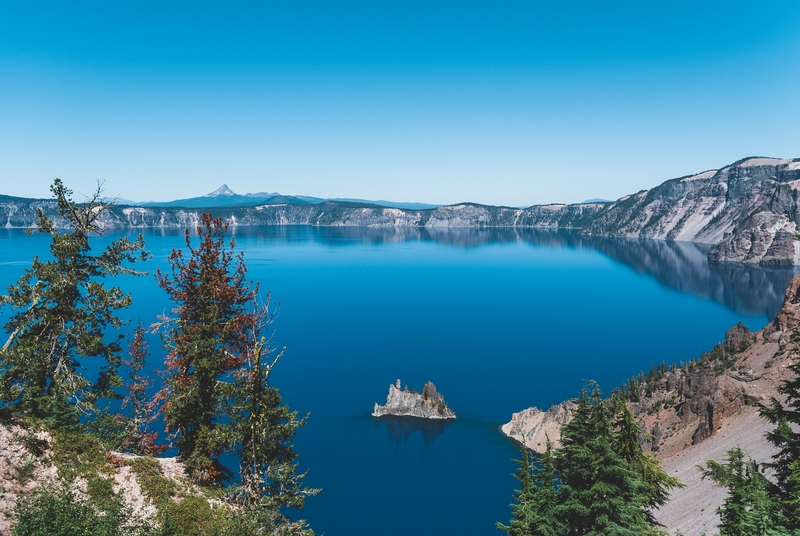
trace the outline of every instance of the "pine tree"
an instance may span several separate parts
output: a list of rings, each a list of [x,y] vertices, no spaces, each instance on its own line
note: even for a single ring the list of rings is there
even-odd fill
[[[51,187],[60,221],[68,228],[66,232],[59,231],[55,223],[39,209],[37,231],[51,235],[51,260],[43,261],[37,257],[16,284],[9,287],[8,294],[0,297],[0,305],[9,306],[16,311],[5,325],[9,338],[0,351],[0,407],[51,420],[52,424],[75,426],[79,412],[95,411],[98,399],[117,397],[114,389],[122,385],[119,369],[121,362],[121,335],[111,337],[107,330],[120,328],[123,322],[115,313],[131,304],[130,296],[117,287],[106,287],[103,279],[123,274],[143,275],[128,266],[148,258],[141,235],[134,242],[124,238],[117,239],[96,254],[91,251],[90,238],[102,232],[101,219],[111,203],[101,200],[101,183],[92,197],[80,205],[71,199],[72,192],[58,178]],[[82,372],[89,363],[100,372],[95,382],[89,381]]]
[[[497,528],[504,531],[510,536],[531,536],[533,524],[533,489],[536,485],[534,479],[530,466],[529,452],[524,443],[521,447],[521,453],[520,460],[515,460],[518,464],[517,474],[513,477],[519,481],[520,489],[514,491],[514,503],[510,505],[512,509],[512,517],[508,526],[498,522]]]
[[[167,449],[166,445],[156,445],[158,433],[150,430],[150,425],[158,415],[157,411],[160,400],[158,397],[151,398],[148,393],[154,382],[146,375],[147,359],[149,354],[147,342],[145,338],[145,329],[140,322],[134,331],[132,339],[129,344],[128,358],[122,361],[129,371],[129,381],[125,385],[127,393],[122,404],[123,409],[129,406],[132,414],[126,436],[122,445],[122,449],[141,455],[157,455],[162,453]]]
[[[562,446],[556,454],[556,465],[562,484],[559,489],[557,510],[568,535],[638,536],[653,533],[645,513],[646,499],[641,481],[615,449],[617,441],[612,429],[611,416],[598,388],[594,386],[590,395],[583,389],[578,399],[570,422],[562,426]]]
[[[247,280],[243,254],[235,254],[235,242],[231,239],[226,248],[225,237],[228,224],[208,213],[203,213],[197,231],[199,245],[193,248],[190,231],[186,229],[185,242],[190,255],[186,258],[181,250],[174,249],[169,257],[171,274],[157,273],[158,282],[177,306],[173,310],[177,317],[164,320],[169,326],[165,339],[168,347],[166,361],[166,388],[162,395],[165,401],[163,408],[165,420],[179,450],[179,454],[193,478],[201,482],[219,482],[231,473],[219,463],[218,458],[225,448],[227,424],[220,421],[220,409],[224,401],[220,395],[223,384],[232,381],[231,374],[243,366],[247,352],[254,346],[253,336],[256,319],[251,310],[259,287],[252,288]]]
[[[246,360],[245,366],[236,373],[236,382],[227,386],[228,414],[231,424],[230,437],[240,461],[240,503],[251,512],[256,509],[271,513],[266,517],[277,534],[309,534],[305,521],[293,521],[281,512],[282,506],[302,510],[306,497],[315,495],[321,490],[304,487],[302,482],[307,472],[299,473],[292,441],[298,429],[306,424],[308,415],[301,418],[284,403],[277,388],[269,384],[270,374],[284,354],[285,349],[269,360],[271,350],[267,339],[262,336],[254,345]],[[258,319],[256,330],[266,329],[274,317],[269,312],[269,297],[267,305],[255,314]]]
[[[531,536],[557,536],[563,533],[563,527],[558,518],[557,513],[558,502],[557,481],[554,453],[550,439],[546,437],[546,449],[539,460],[540,469],[536,472],[531,504],[533,513],[533,520],[531,530]]]
[[[800,362],[796,356],[789,369],[795,374],[777,389],[787,397],[785,405],[773,398],[769,406],[762,406],[761,415],[777,427],[766,435],[769,442],[773,444],[777,451],[768,467],[773,470],[777,486],[774,490],[774,501],[780,504],[781,516],[787,529],[800,533]]]
[[[769,490],[771,485],[754,460],[745,461],[743,451],[739,448],[734,448],[728,452],[724,463],[709,461],[703,476],[728,489],[728,494],[722,507],[717,510],[721,521],[718,526],[723,536],[776,536],[784,533],[776,522],[776,516],[779,505],[775,504]]]
[[[497,523],[498,528],[505,531],[511,536],[557,536],[561,534],[563,528],[557,517],[557,493],[556,488],[557,482],[552,445],[548,437],[546,443],[546,449],[538,461],[538,468],[530,463],[530,455],[528,449],[523,445],[521,449],[521,460],[516,461],[519,465],[515,478],[520,482],[521,489],[514,492],[515,503],[511,505],[513,516],[508,526]]]
[[[642,433],[641,427],[637,424],[631,411],[622,399],[618,397],[612,397],[611,402],[616,415],[614,426],[616,433],[616,439],[615,450],[625,461],[630,469],[636,474],[643,484],[642,491],[647,509],[646,513],[650,527],[656,527],[660,525],[655,519],[652,510],[664,505],[668,501],[670,490],[685,487],[678,479],[670,476],[665,472],[656,458],[645,453],[642,448],[640,440]]]

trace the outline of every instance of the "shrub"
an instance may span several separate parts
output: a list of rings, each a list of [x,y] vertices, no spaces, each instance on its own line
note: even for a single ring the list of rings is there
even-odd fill
[[[102,505],[90,500],[81,500],[66,483],[58,487],[42,487],[34,495],[20,501],[15,508],[17,520],[11,532],[16,536],[131,536],[141,532],[143,528],[130,523],[130,512],[123,505],[118,496]]]
[[[143,493],[153,504],[158,505],[172,497],[176,492],[176,484],[171,480],[163,476],[160,464],[155,458],[149,457],[142,457],[133,459],[129,463],[132,471],[135,473],[137,481]]]

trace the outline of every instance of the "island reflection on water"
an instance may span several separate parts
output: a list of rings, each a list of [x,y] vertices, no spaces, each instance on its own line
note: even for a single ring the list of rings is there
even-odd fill
[[[453,419],[428,419],[406,416],[398,416],[387,415],[374,418],[374,424],[376,428],[380,427],[381,423],[385,421],[388,435],[395,443],[400,444],[404,441],[408,440],[412,433],[419,431],[422,435],[423,441],[426,445],[432,443],[453,421]]]
[[[559,229],[505,228],[441,228],[409,227],[387,228],[292,226],[272,226],[268,227],[237,227],[233,235],[274,242],[296,243],[309,242],[320,243],[330,247],[398,242],[429,242],[463,248],[472,248],[490,244],[522,242],[538,247],[581,249],[593,249],[639,272],[650,275],[663,285],[721,303],[743,315],[765,315],[771,320],[776,316],[782,306],[785,290],[797,270],[793,267],[768,267],[737,263],[708,263],[709,245],[686,242],[582,235],[578,231]]]

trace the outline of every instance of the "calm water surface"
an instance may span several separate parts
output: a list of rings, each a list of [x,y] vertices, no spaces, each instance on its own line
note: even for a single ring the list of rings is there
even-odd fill
[[[431,232],[423,230],[387,230],[286,227],[236,229],[237,246],[244,251],[250,277],[281,304],[273,341],[288,350],[272,378],[292,408],[311,413],[309,424],[297,434],[300,469],[309,469],[307,485],[324,488],[319,496],[309,499],[303,513],[318,535],[499,534],[493,524],[509,519],[516,447],[497,430],[514,412],[533,405],[543,408],[577,394],[584,380],[595,379],[607,393],[626,378],[661,361],[674,362],[690,359],[724,339],[726,329],[739,321],[756,330],[776,314],[792,271],[707,265],[705,249],[691,244],[581,237],[573,233],[505,230]],[[389,384],[398,379],[418,390],[431,379],[459,416],[451,425],[423,425],[404,421],[376,422],[370,415],[374,402],[384,403]],[[48,238],[11,230],[0,232],[0,284],[4,288],[18,278],[36,253],[46,257]],[[119,281],[135,302],[125,315],[149,323],[172,306],[151,276],[138,279],[126,278]],[[145,232],[146,244],[155,257],[146,268],[164,267],[169,250],[183,245],[179,232]],[[155,339],[151,347],[156,358],[164,357]]]

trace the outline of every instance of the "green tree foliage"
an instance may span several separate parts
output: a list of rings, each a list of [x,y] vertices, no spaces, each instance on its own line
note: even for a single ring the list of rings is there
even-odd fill
[[[537,467],[533,471],[529,472],[528,497],[526,501],[526,506],[529,513],[526,520],[527,524],[527,532],[519,532],[520,535],[543,536],[557,536],[562,533],[564,527],[557,515],[558,502],[557,481],[552,445],[548,437],[546,443],[546,449],[538,461]]]
[[[525,448],[516,478],[520,481],[521,489],[515,491],[512,518],[508,526],[497,524],[511,536],[634,535],[664,535],[650,510],[666,503],[670,490],[681,486],[680,482],[665,473],[657,459],[643,452],[639,441],[642,431],[620,395],[604,402],[598,387],[592,384],[590,394],[585,387],[576,402],[571,421],[561,427],[561,447],[553,449],[548,437],[546,450],[533,470]]]
[[[767,434],[767,439],[777,449],[772,461],[768,466],[773,470],[777,486],[774,490],[775,500],[779,505],[786,528],[800,534],[800,362],[796,356],[790,368],[794,375],[779,387],[779,391],[786,396],[785,405],[773,398],[770,405],[761,408],[761,415],[777,427]]]
[[[775,536],[787,534],[781,527],[784,523],[777,522],[779,506],[773,499],[770,489],[772,485],[764,475],[758,464],[752,459],[745,461],[743,451],[739,448],[734,448],[728,452],[724,463],[709,461],[703,476],[728,489],[728,494],[722,507],[717,510],[721,521],[718,526],[723,536]]]
[[[7,295],[0,296],[0,305],[11,307],[14,312],[4,327],[9,336],[0,353],[0,405],[9,410],[49,419],[56,425],[76,425],[77,411],[94,411],[98,399],[118,396],[113,390],[123,384],[118,372],[121,362],[121,334],[109,340],[108,330],[121,328],[122,321],[115,313],[131,304],[130,296],[116,286],[106,287],[103,279],[123,274],[143,275],[129,266],[148,258],[141,235],[132,242],[125,237],[115,240],[96,255],[90,247],[90,237],[102,233],[101,218],[111,204],[101,199],[101,184],[88,202],[77,204],[71,198],[72,192],[57,178],[50,188],[56,201],[60,227],[65,225],[67,232],[61,232],[53,221],[39,210],[38,231],[51,235],[51,260],[43,261],[37,256],[16,285],[9,286]],[[100,370],[97,380],[91,383],[82,372],[88,361]]]
[[[776,427],[765,435],[775,449],[772,461],[763,466],[771,470],[773,482],[765,477],[759,464],[752,460],[744,461],[744,454],[739,448],[729,451],[724,463],[709,461],[704,476],[729,489],[725,504],[718,511],[722,521],[720,528],[723,535],[800,535],[800,362],[796,356],[790,368],[794,375],[783,382],[777,390],[786,396],[784,404],[773,397],[769,405],[761,407],[761,415]]]
[[[134,522],[129,511],[122,503],[119,497],[113,494],[101,501],[80,498],[68,483],[63,485],[40,488],[31,496],[22,499],[15,508],[16,522],[12,530],[13,536],[130,536],[147,534],[147,527]]]
[[[512,517],[508,526],[498,522],[496,527],[506,532],[510,536],[528,536],[532,534],[534,513],[533,515],[533,489],[535,485],[534,476],[531,471],[529,451],[524,444],[521,448],[521,459],[516,461],[519,465],[515,478],[520,482],[520,489],[514,491],[514,498],[515,502],[511,505],[512,511]]]
[[[557,516],[558,498],[557,486],[558,482],[552,445],[547,436],[545,453],[541,457],[539,461],[540,469],[537,473],[535,483],[536,487],[532,502],[535,515],[531,536],[556,536],[562,532],[563,527]]]
[[[236,374],[231,393],[227,396],[232,439],[239,459],[241,480],[239,498],[242,505],[249,510],[258,509],[273,512],[271,523],[281,527],[279,534],[296,534],[307,533],[305,521],[293,521],[280,512],[283,506],[302,510],[306,497],[316,495],[320,490],[303,487],[302,481],[306,473],[297,473],[296,454],[292,444],[297,429],[305,425],[308,415],[298,419],[298,413],[282,403],[282,398],[277,388],[269,384],[269,376],[283,355],[284,350],[269,360],[270,349],[268,339],[262,336],[254,345],[243,367]],[[259,332],[264,331],[272,322],[275,314],[269,313],[269,296],[266,305],[254,314],[258,319],[254,327]]]
[[[556,464],[562,484],[559,489],[559,503],[557,511],[566,526],[565,535],[637,535],[650,534],[654,532],[646,514],[647,498],[644,483],[616,450],[618,441],[612,427],[611,414],[607,405],[603,402],[599,388],[594,386],[590,395],[584,388],[576,402],[572,420],[562,427],[561,447],[556,455]]]
[[[122,362],[129,370],[129,381],[125,383],[126,395],[122,405],[123,409],[130,407],[131,415],[124,439],[121,446],[123,450],[146,456],[160,454],[167,450],[167,446],[156,444],[157,432],[150,430],[150,425],[158,415],[159,404],[162,400],[157,396],[152,398],[148,395],[148,391],[153,385],[152,379],[148,377],[145,371],[148,363],[148,348],[143,325],[139,323],[133,333],[132,339],[129,343],[128,357]]]
[[[235,242],[231,239],[226,247],[227,223],[204,212],[197,230],[199,244],[193,248],[190,231],[186,231],[185,240],[190,256],[185,257],[182,251],[174,249],[169,257],[171,273],[157,272],[158,282],[175,304],[173,311],[177,317],[172,319],[165,338],[168,346],[163,411],[166,422],[173,435],[181,457],[193,477],[199,482],[218,482],[231,473],[219,464],[218,457],[225,447],[228,425],[220,421],[222,383],[232,381],[231,374],[243,366],[249,349],[253,347],[254,326],[257,320],[252,311],[257,293],[257,286],[252,288],[246,278],[246,269],[242,254],[235,254]]]
[[[640,442],[643,432],[629,408],[620,396],[612,396],[611,405],[615,414],[614,427],[616,431],[615,450],[637,476],[642,483],[641,492],[645,497],[646,513],[649,524],[654,527],[658,525],[653,514],[652,510],[664,505],[667,501],[671,490],[684,487],[678,479],[670,476],[665,472],[656,458],[644,452]]]

